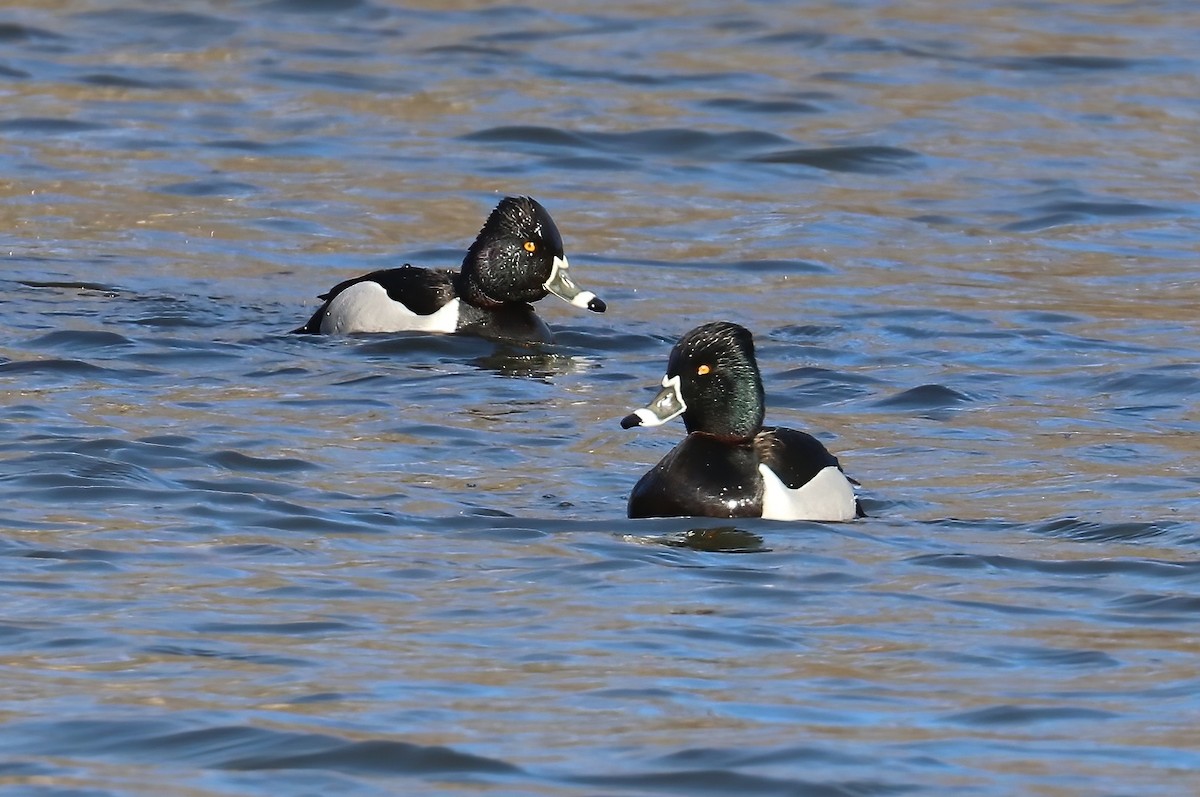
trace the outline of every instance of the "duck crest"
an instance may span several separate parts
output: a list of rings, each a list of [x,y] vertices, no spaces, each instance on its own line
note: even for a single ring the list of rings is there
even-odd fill
[[[668,363],[668,375],[681,377],[683,397],[688,409],[682,417],[688,432],[704,432],[727,440],[744,441],[751,439],[760,429],[765,415],[765,397],[761,376],[755,360],[753,337],[744,327],[728,322],[713,322],[696,328],[682,339],[673,350]]]
[[[464,257],[457,287],[461,295],[477,307],[495,308],[505,304],[534,302],[546,296],[548,291],[544,284],[552,277],[554,257],[563,257],[561,236],[546,210],[531,197],[507,197],[494,208]]]

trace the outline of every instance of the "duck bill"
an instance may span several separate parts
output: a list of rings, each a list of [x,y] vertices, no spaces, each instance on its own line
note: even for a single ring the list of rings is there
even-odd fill
[[[606,309],[606,304],[592,292],[580,289],[570,278],[567,273],[569,264],[566,258],[555,257],[550,277],[544,285],[544,289],[575,306],[599,313],[603,313]]]
[[[680,379],[678,375],[673,377],[664,376],[662,382],[663,387],[647,407],[639,409],[624,418],[621,422],[622,428],[627,429],[637,426],[659,426],[683,414],[687,408],[680,391]]]

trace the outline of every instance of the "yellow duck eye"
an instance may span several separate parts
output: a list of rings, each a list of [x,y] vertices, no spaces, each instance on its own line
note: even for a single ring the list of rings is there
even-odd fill
[[[528,252],[532,253],[537,250],[537,245],[532,241],[527,241],[523,244],[523,248]]]
[[[711,371],[711,367],[706,364],[701,364],[697,370],[697,374],[701,376],[708,375]]]

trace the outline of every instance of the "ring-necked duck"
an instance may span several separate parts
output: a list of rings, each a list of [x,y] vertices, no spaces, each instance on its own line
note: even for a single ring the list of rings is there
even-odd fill
[[[623,418],[621,427],[657,426],[681,415],[689,436],[638,481],[629,498],[628,515],[632,518],[694,516],[728,517],[762,517],[767,519],[841,521],[863,516],[850,480],[843,473],[836,458],[817,439],[806,433],[782,427],[764,427],[764,391],[750,331],[732,322],[713,322],[690,330],[673,348],[659,394],[647,406]]]
[[[543,206],[530,197],[506,197],[496,206],[466,254],[460,271],[437,270],[408,266],[377,271],[342,282],[320,297],[326,300],[305,325],[293,332],[313,334],[348,334],[364,332],[418,331],[473,334],[490,338],[549,342],[553,335],[529,304],[551,293],[576,306],[602,314],[607,305],[590,291],[581,290],[568,276],[568,264],[558,227]]]

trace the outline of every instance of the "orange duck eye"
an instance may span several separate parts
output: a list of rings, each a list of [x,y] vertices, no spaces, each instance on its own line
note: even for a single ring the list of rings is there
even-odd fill
[[[523,245],[523,247],[527,252],[532,253],[537,250],[537,245],[532,241],[526,241]]]
[[[711,367],[706,364],[701,364],[697,370],[697,374],[701,376],[708,375],[711,371]]]

